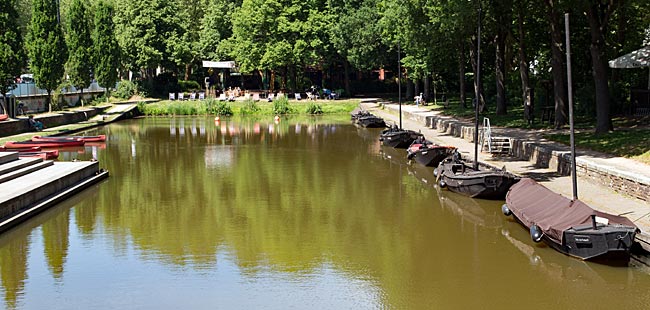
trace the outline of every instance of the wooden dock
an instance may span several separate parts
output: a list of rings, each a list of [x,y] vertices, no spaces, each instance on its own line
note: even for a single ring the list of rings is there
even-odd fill
[[[91,185],[96,183],[108,176],[108,172],[100,169],[98,161],[62,162],[45,160],[38,158],[19,158],[18,153],[12,152],[0,152],[0,232],[3,232],[71,196]]]

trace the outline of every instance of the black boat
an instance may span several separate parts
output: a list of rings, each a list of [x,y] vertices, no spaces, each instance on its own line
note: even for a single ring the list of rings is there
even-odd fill
[[[443,160],[453,154],[456,150],[456,148],[452,146],[444,146],[438,145],[430,141],[420,141],[416,140],[408,147],[407,152],[407,159],[413,159],[420,164],[426,166],[436,166]]]
[[[585,260],[594,260],[606,262],[629,262],[629,254],[639,229],[627,218],[594,210],[586,204],[578,199],[572,200],[553,192],[532,179],[524,178],[510,189],[506,198],[506,204],[502,205],[502,210],[505,215],[513,215],[517,221],[530,230],[531,238],[536,242],[544,241],[552,247],[565,254]]]
[[[389,146],[395,148],[406,148],[412,144],[415,140],[424,138],[421,133],[411,130],[403,129],[398,127],[395,125],[390,128],[383,131],[382,132],[379,139],[383,145]]]
[[[379,128],[386,127],[385,121],[381,118],[374,115],[370,114],[371,115],[361,116],[357,118],[355,123],[365,128]]]
[[[365,110],[359,109],[355,109],[355,110],[351,112],[351,120],[356,123],[357,120],[361,117],[367,116],[371,116],[372,114],[369,112]]]
[[[466,164],[460,157],[459,152],[454,152],[454,154],[442,161],[434,171],[439,185],[442,188],[474,198],[478,198],[498,200],[503,200],[509,188],[520,180],[519,177],[502,169],[480,170]]]

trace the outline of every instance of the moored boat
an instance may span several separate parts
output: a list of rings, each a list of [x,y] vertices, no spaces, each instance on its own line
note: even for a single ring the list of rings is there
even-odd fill
[[[81,140],[61,140],[57,141],[47,141],[49,142],[41,141],[24,141],[18,142],[10,141],[5,143],[4,147],[7,149],[12,149],[30,147],[53,148],[66,147],[79,146],[83,146],[85,142]]]
[[[392,127],[381,132],[379,139],[383,145],[389,146],[395,148],[406,148],[410,146],[415,140],[419,139],[423,139],[423,135],[421,133],[411,130],[404,129],[398,128],[396,125]]]
[[[565,254],[585,260],[594,260],[609,262],[629,261],[629,256],[636,234],[640,231],[633,222],[624,217],[597,211],[578,199],[572,200],[554,192],[531,179],[525,178],[509,190],[502,210],[505,215],[513,215],[517,221],[530,230],[531,238],[536,242],[544,241],[552,247]]]
[[[368,114],[370,115],[361,116],[356,119],[355,123],[365,128],[379,128],[386,127],[385,121],[383,119],[372,114]]]
[[[85,142],[102,142],[106,141],[106,135],[97,135],[95,136],[33,136],[31,141],[40,142],[58,141],[77,140],[81,140]]]
[[[8,114],[0,114],[0,121],[4,121],[8,119]]]
[[[416,162],[425,166],[436,166],[443,160],[449,156],[452,155],[456,148],[452,146],[441,146],[434,143],[430,141],[424,141],[418,144],[416,140],[413,144],[411,144],[407,150],[407,159],[415,159]]]
[[[41,148],[37,146],[31,147],[25,147],[11,148],[7,148],[3,146],[0,146],[0,152],[36,152],[41,151]]]
[[[454,154],[442,161],[434,171],[439,185],[442,188],[474,198],[500,200],[504,199],[510,187],[519,181],[519,177],[502,169],[477,170],[463,161],[458,152],[454,152]]]

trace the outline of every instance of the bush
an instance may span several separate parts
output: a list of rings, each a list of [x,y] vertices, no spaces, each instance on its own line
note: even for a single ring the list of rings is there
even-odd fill
[[[137,94],[138,94],[138,88],[136,84],[130,81],[126,80],[123,80],[118,83],[117,88],[113,93],[113,96],[119,98],[124,99],[128,99]]]
[[[306,109],[306,113],[311,114],[323,114],[323,110],[321,105],[314,103],[309,103],[309,104]]]
[[[209,102],[209,106],[213,107],[212,110],[213,114],[221,116],[232,116],[233,112],[231,106],[226,102],[218,102],[213,106],[213,102]]]
[[[241,114],[248,115],[258,113],[261,109],[256,102],[251,99],[248,99],[244,101],[244,105],[241,107],[240,112]]]
[[[286,114],[290,114],[294,112],[294,111],[290,105],[286,96],[284,96],[280,98],[273,101],[273,113],[279,115]]]
[[[191,80],[186,81],[184,80],[178,80],[178,84],[181,90],[181,91],[185,92],[194,90],[198,90],[202,88],[201,87],[197,81]]]

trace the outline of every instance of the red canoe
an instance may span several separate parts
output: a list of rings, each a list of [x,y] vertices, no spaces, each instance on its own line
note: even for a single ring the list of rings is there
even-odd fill
[[[81,140],[85,142],[102,142],[106,140],[106,135],[100,135],[96,136],[33,136],[31,140],[37,142],[43,142],[58,141],[65,140],[63,141],[74,140]]]
[[[16,148],[10,149],[3,147],[5,146],[0,146],[0,152],[37,152],[41,151],[41,148],[37,146],[35,147],[30,147]]]
[[[81,140],[59,140],[55,141],[44,142],[30,141],[16,142],[12,141],[6,142],[4,146],[7,149],[12,149],[30,147],[53,148],[66,147],[79,146],[83,146],[85,142]]]

